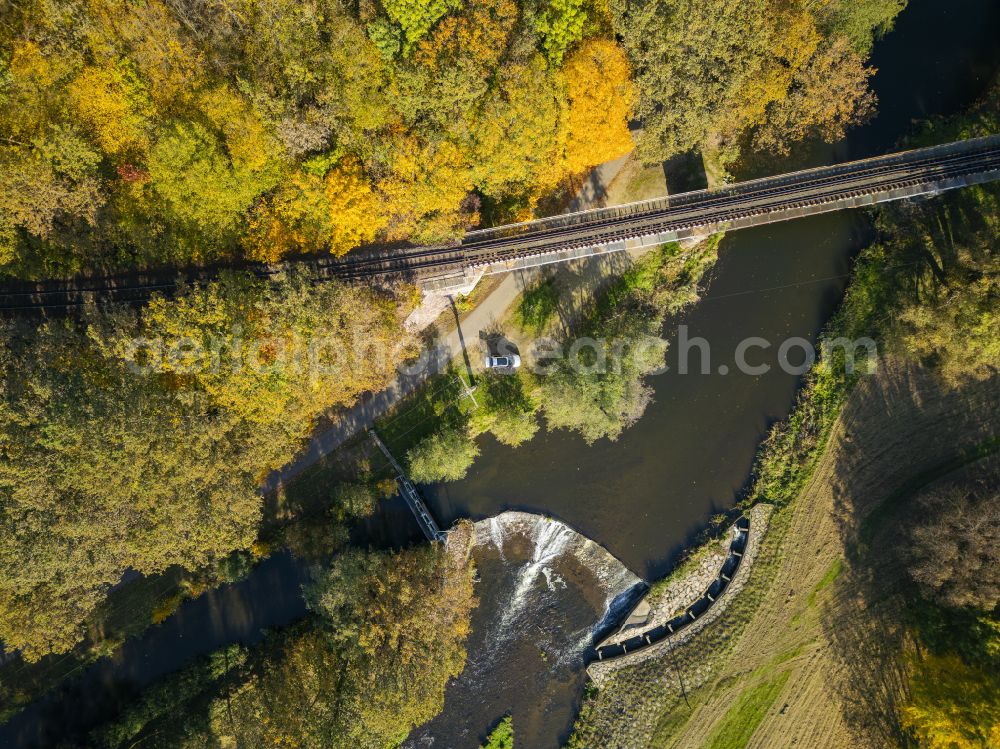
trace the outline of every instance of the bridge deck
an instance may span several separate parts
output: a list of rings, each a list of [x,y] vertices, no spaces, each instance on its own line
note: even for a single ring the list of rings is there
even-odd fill
[[[832,211],[929,194],[1000,178],[1000,135],[985,137],[740,183],[716,190],[691,192],[623,206],[610,207],[471,232],[458,245],[357,251],[340,258],[313,258],[297,261],[322,277],[350,280],[378,277],[421,282],[427,288],[466,285],[471,274],[503,272],[521,267],[657,244]],[[141,274],[66,282],[22,283],[0,292],[0,309],[34,309],[80,305],[95,298],[142,303],[155,291],[171,291],[177,284],[175,271],[167,278]],[[274,266],[256,266],[250,269],[263,277],[287,270],[293,262]]]
[[[404,470],[374,431],[369,431],[370,438],[383,453],[397,474],[397,482],[400,492],[425,536],[430,541],[444,541],[447,535],[445,532],[441,531],[416,488],[406,475]]]

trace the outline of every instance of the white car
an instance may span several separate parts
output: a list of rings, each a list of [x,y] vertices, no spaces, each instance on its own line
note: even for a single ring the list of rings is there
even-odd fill
[[[518,354],[512,354],[505,356],[487,356],[485,359],[485,365],[487,369],[517,369],[521,364],[521,360]]]

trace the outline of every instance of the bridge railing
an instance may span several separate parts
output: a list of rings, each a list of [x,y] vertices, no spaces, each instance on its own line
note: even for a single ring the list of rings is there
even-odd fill
[[[991,135],[957,142],[916,149],[828,166],[815,167],[770,177],[754,179],[710,190],[698,190],[615,206],[587,210],[467,232],[461,243],[470,244],[493,239],[542,232],[550,229],[604,222],[611,219],[633,217],[699,202],[710,197],[737,195],[769,187],[775,187],[819,177],[848,173],[864,168],[897,165],[940,156],[970,154],[1000,146],[1000,135]]]

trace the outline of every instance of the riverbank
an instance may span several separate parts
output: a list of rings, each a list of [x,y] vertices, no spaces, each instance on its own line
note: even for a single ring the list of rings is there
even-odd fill
[[[776,427],[764,445],[746,505],[770,502],[777,508],[741,596],[733,600],[714,623],[660,657],[621,668],[598,665],[599,691],[584,706],[570,746],[643,747],[762,747],[789,742],[818,747],[883,746],[903,740],[902,710],[907,701],[916,612],[928,609],[909,581],[903,550],[918,509],[914,497],[927,486],[967,469],[986,473],[1000,444],[1000,379],[994,358],[997,326],[976,324],[977,315],[994,320],[997,306],[988,289],[995,265],[997,190],[982,188],[920,208],[900,209],[882,216],[885,236],[862,256],[842,309],[830,324],[826,338],[874,335],[883,350],[878,362],[870,357],[851,375],[841,354],[828,355],[813,368],[790,420]],[[903,264],[912,235],[926,236],[944,277],[934,276],[924,260]],[[919,315],[926,306],[943,304],[977,310],[965,317]],[[947,282],[955,278],[980,278],[972,287],[958,288]],[[932,370],[918,364],[920,360],[935,362]]]
[[[899,489],[933,467],[947,464],[967,449],[995,436],[999,427],[994,414],[1000,412],[1000,380],[994,379],[955,392],[941,385],[931,373],[895,362],[887,364],[879,375],[864,379],[848,400],[813,475],[799,496],[777,515],[740,602],[741,611],[730,614],[660,659],[603,677],[599,695],[584,707],[577,731],[577,745],[617,747],[692,747],[711,746],[768,746],[792,743],[816,747],[869,746],[863,728],[845,715],[851,694],[860,699],[861,684],[850,682],[856,666],[845,659],[851,644],[859,645],[850,630],[866,618],[891,617],[896,600],[891,596],[879,603],[879,613],[870,609],[850,586],[835,584],[844,573],[850,545],[858,543],[857,520],[846,533],[842,517],[873,517]],[[883,523],[882,532],[868,543],[897,543],[892,523]],[[879,581],[883,590],[892,590],[899,582],[899,570]],[[683,679],[687,699],[679,690]]]

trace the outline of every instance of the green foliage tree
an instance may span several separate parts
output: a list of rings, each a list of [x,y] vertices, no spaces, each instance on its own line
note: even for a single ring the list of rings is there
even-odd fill
[[[402,32],[402,50],[404,54],[408,54],[417,42],[428,34],[435,23],[444,15],[458,6],[455,0],[383,0],[383,7],[390,20],[399,26]]]
[[[516,447],[531,439],[538,429],[535,404],[525,390],[524,381],[521,377],[492,373],[488,373],[480,379],[477,395],[480,404],[475,416],[479,428],[490,431],[501,443]]]
[[[994,376],[1000,364],[1000,256],[997,251],[1000,234],[1000,191],[991,186],[966,190],[925,206],[889,208],[882,222],[888,236],[882,249],[893,269],[885,274],[884,292],[899,313],[883,323],[889,347],[904,357],[933,366],[945,380],[954,385],[971,380],[983,380]]]
[[[652,398],[652,390],[646,382],[648,376],[663,366],[667,344],[659,335],[664,315],[678,311],[698,298],[698,283],[717,256],[718,237],[702,243],[696,252],[682,253],[677,245],[668,245],[646,256],[605,291],[577,330],[583,337],[567,336],[563,346],[563,357],[542,364],[549,370],[537,380],[537,398],[549,427],[570,429],[579,432],[588,443],[604,438],[614,440],[641,417]]]
[[[221,651],[148,688],[117,720],[91,733],[92,745],[111,748],[127,744],[159,749],[204,749],[208,747],[322,747],[332,749],[380,749],[401,744],[413,727],[427,721],[442,709],[446,683],[463,669],[466,656],[463,643],[470,629],[470,614],[476,603],[473,593],[472,523],[453,528],[446,546],[425,547],[393,553],[350,550],[316,572],[305,592],[310,613],[303,621],[274,633],[249,653],[237,647]]]
[[[826,4],[820,10],[820,18],[829,35],[833,37],[840,36],[846,37],[860,54],[868,55],[875,41],[892,29],[895,19],[907,5],[907,0],[837,0]]]
[[[196,123],[189,124],[177,122],[162,131],[150,153],[149,168],[152,187],[180,220],[190,222],[197,228],[211,236],[233,230],[244,213],[266,186],[253,179],[250,173],[236,167],[224,154],[217,141],[207,129]]]
[[[127,569],[153,574],[176,564],[195,570],[253,543],[262,509],[257,485],[268,472],[288,462],[321,411],[351,402],[362,391],[383,386],[392,367],[372,368],[364,352],[377,341],[392,347],[401,337],[392,301],[330,283],[316,288],[302,277],[270,284],[237,275],[184,291],[175,299],[156,298],[142,314],[118,309],[93,313],[82,326],[63,321],[5,323],[0,363],[0,433],[6,457],[0,468],[0,637],[7,647],[21,649],[28,658],[66,650],[81,638],[85,620]],[[319,342],[310,354],[307,342]]]
[[[430,435],[408,451],[407,458],[411,478],[418,483],[433,483],[441,481],[455,481],[463,478],[479,453],[479,449],[474,440],[461,430],[449,428]]]
[[[551,65],[559,65],[572,45],[581,40],[588,19],[584,0],[548,0],[536,20],[536,28],[542,39],[542,46]]]
[[[347,516],[359,518],[370,516],[375,510],[378,499],[372,487],[363,483],[349,483],[339,485],[334,492],[334,505]]]
[[[621,359],[588,349],[581,351],[580,356],[560,361],[554,371],[540,379],[539,397],[548,425],[553,428],[563,428],[579,432],[586,442],[592,443],[601,438],[614,440],[641,417],[652,398],[652,389],[643,381],[645,375],[662,365],[666,345],[658,339],[650,339],[648,348],[645,340],[631,341],[626,355]]]
[[[514,745],[514,735],[512,721],[512,717],[508,715],[504,717],[488,736],[486,744],[482,745],[480,749],[513,749]]]

